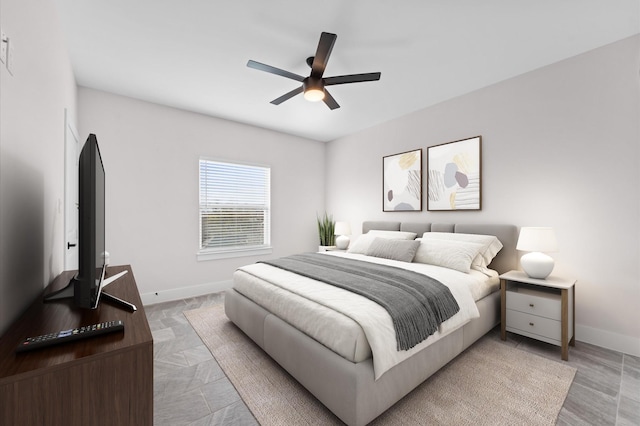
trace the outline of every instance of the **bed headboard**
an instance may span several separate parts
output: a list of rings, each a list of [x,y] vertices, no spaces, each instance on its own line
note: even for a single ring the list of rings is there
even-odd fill
[[[490,264],[491,268],[501,273],[516,269],[517,265],[517,258],[516,247],[518,235],[516,226],[505,224],[456,224],[411,222],[379,221],[365,221],[362,225],[362,233],[366,233],[370,230],[383,230],[415,232],[419,238],[425,232],[453,232],[475,234],[494,235],[501,241],[503,247]]]

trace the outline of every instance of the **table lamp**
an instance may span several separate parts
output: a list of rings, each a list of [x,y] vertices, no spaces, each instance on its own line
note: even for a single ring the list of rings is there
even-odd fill
[[[344,222],[339,221],[335,223],[334,233],[337,237],[335,241],[337,249],[344,250],[348,247],[350,240],[348,236],[351,232],[349,222]]]
[[[529,252],[521,257],[521,267],[530,278],[544,279],[550,274],[554,267],[554,259],[545,253],[557,251],[557,241],[552,227],[521,227],[516,249]]]

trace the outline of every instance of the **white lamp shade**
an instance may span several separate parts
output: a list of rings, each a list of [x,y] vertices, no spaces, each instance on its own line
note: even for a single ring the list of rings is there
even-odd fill
[[[517,250],[533,252],[554,252],[558,250],[555,234],[552,227],[522,227],[520,231],[519,237],[516,248]]]
[[[334,230],[334,234],[337,235],[350,235],[351,233],[350,226],[348,222],[337,221],[335,225]]]
[[[544,279],[551,273],[554,267],[554,259],[543,252],[553,252],[557,251],[557,243],[554,231],[549,227],[522,227],[520,233],[516,249],[529,252],[521,257],[521,266],[530,278]]]

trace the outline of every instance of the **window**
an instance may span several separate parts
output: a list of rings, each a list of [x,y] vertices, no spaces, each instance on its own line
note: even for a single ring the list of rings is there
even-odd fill
[[[215,161],[201,158],[199,162],[200,186],[199,208],[200,228],[200,250],[197,258],[201,260],[250,254],[270,253],[270,168],[266,167]]]

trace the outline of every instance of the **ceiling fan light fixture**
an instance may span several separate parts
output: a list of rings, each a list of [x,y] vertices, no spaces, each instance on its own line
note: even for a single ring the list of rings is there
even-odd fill
[[[320,89],[309,89],[304,92],[304,98],[308,101],[313,102],[317,102],[323,100],[325,96],[324,91]]]
[[[325,97],[324,86],[323,88],[322,80],[307,77],[303,82],[304,93],[304,97],[307,101],[314,102],[322,101]]]

